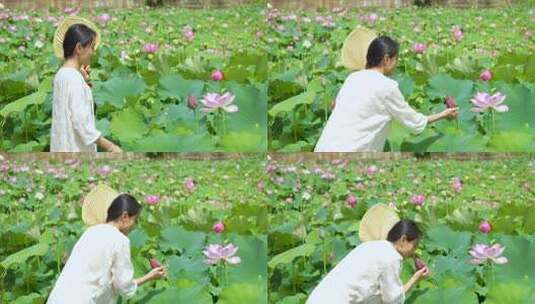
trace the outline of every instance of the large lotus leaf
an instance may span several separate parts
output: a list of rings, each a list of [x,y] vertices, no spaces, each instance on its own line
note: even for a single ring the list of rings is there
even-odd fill
[[[206,134],[198,134],[187,136],[183,136],[168,134],[153,134],[126,145],[125,146],[129,151],[144,152],[208,152],[216,150],[211,138]]]
[[[314,252],[316,248],[315,244],[306,243],[297,247],[295,247],[279,254],[271,258],[268,264],[269,268],[275,268],[279,265],[284,265],[292,263],[295,258],[303,256],[309,256]]]
[[[312,91],[307,91],[300,94],[278,103],[269,110],[269,115],[274,117],[283,113],[288,113],[294,110],[295,107],[301,104],[311,104],[315,101],[317,94]]]
[[[266,137],[264,137],[260,134],[256,133],[244,132],[232,132],[224,135],[220,140],[219,144],[225,151],[232,152],[265,152],[267,148],[267,144]]]
[[[401,147],[401,151],[412,152],[424,152],[428,150],[430,146],[443,136],[443,134],[437,132],[431,128],[426,128],[423,132],[417,135],[408,137],[402,142]]]
[[[473,82],[469,80],[457,80],[446,74],[437,74],[432,77],[429,81],[428,91],[429,96],[434,99],[435,98],[443,99],[447,96],[453,96],[456,100],[458,104],[462,104],[468,102],[472,95]]]
[[[110,104],[119,109],[123,108],[126,102],[126,97],[139,97],[145,90],[146,84],[141,78],[136,75],[134,76],[126,76],[114,77],[103,83],[95,89],[95,101],[97,105]]]
[[[398,82],[399,88],[403,95],[406,97],[410,95],[414,92],[415,87],[415,83],[409,75],[404,73],[398,73],[400,74],[395,74],[392,78]]]
[[[468,134],[460,130],[450,129],[445,133],[427,149],[430,152],[481,152],[486,150],[487,139],[481,135],[476,133],[474,134]]]
[[[494,151],[507,152],[524,152],[531,151],[535,150],[535,135],[526,133],[514,132],[499,132],[491,137],[489,141],[489,148]]]
[[[478,299],[476,294],[468,288],[464,287],[459,287],[455,288],[432,288],[420,293],[417,297],[412,297],[407,300],[407,304],[449,304],[453,303],[460,304],[474,304],[478,303]]]
[[[236,96],[233,103],[239,107],[238,112],[232,113],[226,113],[225,127],[227,131],[243,132],[243,131],[260,134],[263,138],[267,138],[267,93],[265,87],[258,88],[253,86],[234,83],[229,83],[227,86],[227,90]]]
[[[160,244],[161,248],[166,249],[178,250],[185,253],[190,256],[199,256],[201,253],[204,246],[205,238],[205,234],[201,232],[188,231],[179,226],[170,226],[161,231],[161,240]]]
[[[497,242],[506,247],[502,255],[508,258],[508,263],[501,265],[497,265],[494,267],[496,282],[501,281],[522,280],[526,279],[535,287],[535,267],[527,267],[526,261],[535,261],[535,243],[523,237],[507,235],[498,235],[496,238]]]
[[[168,276],[170,280],[176,280],[183,279],[192,280],[202,284],[206,283],[209,279],[208,272],[208,265],[204,263],[203,259],[193,259],[186,256],[172,256],[164,262],[168,267]]]
[[[206,287],[207,286],[194,286],[196,287],[182,288],[168,288],[152,297],[149,298],[149,300],[141,300],[140,303],[153,304],[167,304],[171,303],[178,304],[213,304],[212,298]]]
[[[460,257],[466,256],[468,252],[470,246],[471,236],[471,232],[461,231],[452,231],[449,227],[441,225],[431,228],[427,233],[428,240],[425,245],[430,247],[445,251],[447,253],[452,253]]]
[[[126,109],[113,114],[112,119],[109,126],[113,136],[118,139],[119,139],[121,143],[126,143],[131,142],[142,137],[146,133],[148,128],[142,115],[131,108]]]
[[[519,304],[528,304],[535,303],[535,285],[531,282],[526,281],[528,280],[518,280],[516,281],[500,282],[496,282],[489,290],[486,299],[485,303],[488,304],[516,303]],[[524,262],[524,267],[528,266]]]
[[[17,114],[21,113],[25,110],[27,106],[34,105],[39,105],[43,103],[48,93],[43,91],[38,91],[34,93],[21,98],[6,105],[0,110],[0,116],[7,117],[12,114]]]
[[[231,284],[236,283],[254,283],[267,289],[267,241],[265,236],[259,237],[253,236],[231,235],[228,240],[239,248],[237,254],[241,259],[241,263],[237,265],[231,265],[227,266],[228,272],[228,279]]]
[[[506,95],[506,98],[504,102],[509,108],[509,112],[500,113],[496,113],[496,127],[497,131],[518,131],[522,132],[525,131],[529,133],[535,134],[535,90],[531,90],[523,85],[511,85],[509,84],[497,83],[497,90]]]
[[[160,84],[159,93],[162,98],[175,98],[185,100],[190,94],[198,98],[202,95],[204,86],[204,82],[200,80],[194,80],[184,79],[181,75],[177,74],[170,74],[172,75],[167,75],[160,78]]]
[[[266,290],[267,282],[266,280],[265,284],[249,284],[245,283],[241,284],[233,284],[228,287],[224,288],[220,296],[220,298],[217,304],[241,304],[248,303],[263,304],[267,304],[267,294]]]
[[[26,295],[18,298],[11,304],[39,304],[44,302],[46,300],[45,299],[42,295],[35,293],[31,293],[33,294]]]
[[[130,243],[133,248],[140,248],[144,246],[149,239],[149,237],[145,231],[141,228],[137,228],[127,235],[130,240]]]

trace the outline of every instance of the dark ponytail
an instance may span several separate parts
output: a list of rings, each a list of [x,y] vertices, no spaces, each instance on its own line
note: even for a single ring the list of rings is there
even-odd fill
[[[404,234],[409,242],[410,242],[420,238],[421,236],[421,232],[417,225],[414,221],[410,220],[400,220],[392,227],[388,234],[387,240],[394,243],[400,239]]]
[[[107,212],[107,217],[106,222],[111,222],[116,220],[126,211],[129,217],[134,216],[140,213],[142,207],[137,201],[134,197],[128,194],[121,194],[116,198],[114,199]]]
[[[367,69],[376,67],[380,65],[385,55],[387,55],[391,58],[396,57],[399,52],[399,43],[387,36],[381,36],[374,39],[371,43],[368,49],[366,58],[367,60],[366,67]]]
[[[76,45],[79,43],[84,47],[85,47],[95,42],[96,38],[96,32],[90,28],[83,24],[72,24],[66,32],[63,43],[64,58],[67,59],[73,56]]]

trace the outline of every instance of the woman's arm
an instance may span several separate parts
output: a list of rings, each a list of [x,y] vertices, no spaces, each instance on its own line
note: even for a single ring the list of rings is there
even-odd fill
[[[419,281],[428,276],[429,272],[428,268],[426,267],[425,267],[414,273],[414,274],[408,282],[404,284],[403,288],[404,292],[404,293],[408,293]]]
[[[458,108],[449,108],[439,113],[434,114],[427,116],[428,122],[428,123],[432,123],[442,119],[454,119],[457,117],[458,113]]]
[[[166,276],[166,271],[165,267],[159,267],[151,270],[150,272],[143,276],[134,280],[135,283],[139,286],[149,281],[158,279],[162,278]]]

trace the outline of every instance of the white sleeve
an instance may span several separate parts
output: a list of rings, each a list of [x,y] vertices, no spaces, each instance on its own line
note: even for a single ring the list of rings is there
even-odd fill
[[[134,295],[137,289],[137,285],[134,280],[134,271],[133,266],[131,261],[130,250],[130,246],[128,242],[125,242],[115,251],[111,270],[112,274],[112,280],[114,289],[119,293],[127,297],[130,297]]]
[[[71,116],[70,118],[75,131],[80,137],[85,145],[89,145],[93,143],[102,135],[96,128],[94,118],[92,114],[93,112],[92,105],[86,97],[85,92],[84,83],[79,81],[79,79],[72,79],[69,83],[69,91],[68,93],[69,99],[68,103]]]
[[[400,278],[400,270],[401,266],[399,261],[395,261],[384,265],[379,276],[379,286],[383,303],[388,304],[403,304],[405,300],[405,294],[403,289],[403,285]]]
[[[417,134],[422,132],[425,128],[428,122],[427,116],[420,113],[411,108],[409,104],[405,100],[397,85],[392,89],[390,89],[387,93],[385,97],[385,107],[392,117],[408,128],[413,132]]]

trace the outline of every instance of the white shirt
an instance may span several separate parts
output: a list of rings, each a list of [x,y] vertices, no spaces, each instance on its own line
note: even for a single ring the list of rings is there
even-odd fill
[[[47,304],[116,304],[119,294],[129,297],[133,296],[137,288],[136,284],[133,279],[134,272],[130,257],[130,240],[113,226],[108,224],[90,226],[83,234],[74,247],[67,262],[62,271],[48,299]]]
[[[389,241],[370,241],[361,244],[353,250],[328,273],[310,295],[306,304],[398,304],[404,303],[405,297],[400,276],[402,257]]]
[[[68,67],[62,67],[57,73],[54,79],[52,122],[50,152],[96,152],[97,148],[95,142],[102,134],[95,128],[94,104],[91,90],[78,70]]]
[[[338,93],[335,106],[324,128],[315,148],[315,152],[382,152],[391,127],[392,120],[396,119],[415,133],[421,133],[427,125],[427,117],[411,108],[405,100],[398,87],[397,82],[374,70],[366,69],[349,75]]]

